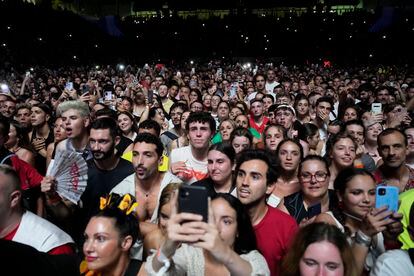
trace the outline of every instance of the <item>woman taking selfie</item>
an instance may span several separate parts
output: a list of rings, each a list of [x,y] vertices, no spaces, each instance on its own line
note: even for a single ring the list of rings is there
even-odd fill
[[[171,204],[172,214],[167,226],[167,239],[156,253],[148,257],[145,267],[148,274],[153,276],[165,270],[167,275],[192,275],[196,276],[203,275],[269,275],[270,273],[264,258],[257,250],[255,234],[248,215],[244,207],[238,199],[228,194],[219,194],[209,203],[208,223],[202,221],[202,216],[190,213],[177,213],[177,194],[175,194]]]
[[[86,228],[84,235],[85,239],[83,247],[83,252],[86,260],[82,262],[80,268],[81,275],[99,275],[103,276],[110,275],[141,275],[140,269],[142,262],[130,259],[130,251],[132,246],[139,236],[138,220],[134,212],[137,205],[134,197],[129,194],[123,196],[113,193],[106,198],[101,198],[100,212],[91,218]]]
[[[159,203],[156,209],[157,215],[157,227],[152,231],[145,235],[144,240],[144,259],[151,254],[151,250],[158,250],[164,242],[167,235],[166,231],[167,223],[171,215],[171,206],[170,201],[172,200],[173,194],[177,191],[181,184],[175,183],[170,183],[163,189],[160,196]]]
[[[376,193],[376,183],[374,178],[367,170],[350,167],[341,171],[335,180],[334,185],[335,190],[338,196],[339,203],[337,208],[333,208],[332,211],[319,215],[315,221],[325,222],[334,225],[346,234],[353,247],[354,254],[359,272],[363,270],[368,271],[372,268],[375,263],[376,258],[385,251],[384,241],[388,239],[392,241],[392,237],[398,235],[402,227],[399,221],[402,215],[388,211],[386,207],[375,209]]]

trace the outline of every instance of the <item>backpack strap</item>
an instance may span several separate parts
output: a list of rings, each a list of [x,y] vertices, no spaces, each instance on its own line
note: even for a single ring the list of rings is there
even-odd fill
[[[174,140],[178,138],[178,136],[173,133],[169,131],[165,131],[167,132],[162,133],[172,140]]]

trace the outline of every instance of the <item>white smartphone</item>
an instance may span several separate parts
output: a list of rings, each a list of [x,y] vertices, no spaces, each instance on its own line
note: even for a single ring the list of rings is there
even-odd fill
[[[105,91],[104,93],[105,101],[109,101],[112,100],[112,91]]]
[[[371,108],[372,113],[374,114],[378,114],[382,112],[382,104],[380,103],[372,103]]]
[[[73,82],[67,82],[65,88],[70,91],[71,90],[73,89]]]

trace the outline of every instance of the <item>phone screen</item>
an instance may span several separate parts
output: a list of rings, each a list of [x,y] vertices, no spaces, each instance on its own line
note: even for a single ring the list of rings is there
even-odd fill
[[[68,90],[72,90],[73,88],[73,82],[67,82],[65,88]]]
[[[382,112],[382,104],[380,103],[372,103],[371,108],[372,113],[374,114],[378,114]]]
[[[112,91],[105,91],[104,96],[106,101],[108,101],[112,100]]]

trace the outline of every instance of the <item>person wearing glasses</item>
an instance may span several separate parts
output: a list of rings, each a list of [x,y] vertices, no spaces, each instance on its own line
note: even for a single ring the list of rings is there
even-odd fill
[[[292,216],[298,224],[303,225],[313,222],[314,218],[309,211],[309,207],[320,205],[320,212],[326,212],[332,209],[335,205],[336,201],[334,192],[328,190],[330,175],[329,168],[326,160],[320,156],[314,155],[310,155],[305,157],[299,166],[298,174],[301,190],[286,197],[279,203],[278,208],[279,209]]]

